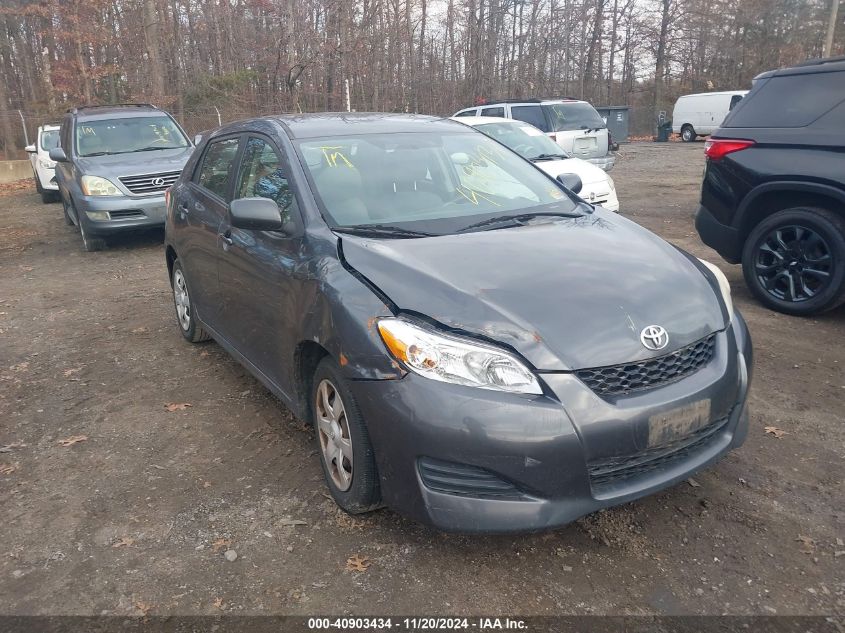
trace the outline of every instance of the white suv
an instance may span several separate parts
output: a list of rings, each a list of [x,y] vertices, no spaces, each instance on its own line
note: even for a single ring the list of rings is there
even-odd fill
[[[609,151],[611,140],[605,122],[592,105],[585,101],[565,98],[563,99],[535,99],[498,101],[458,111],[454,117],[478,116],[508,118],[527,122],[543,131],[571,156],[590,162],[608,172],[615,163],[615,156]]]
[[[36,189],[41,196],[44,203],[55,202],[59,200],[58,186],[55,177],[56,162],[49,158],[49,151],[59,145],[59,133],[60,127],[56,125],[43,125],[38,128],[36,143],[29,145],[25,148],[29,155],[32,166]]]

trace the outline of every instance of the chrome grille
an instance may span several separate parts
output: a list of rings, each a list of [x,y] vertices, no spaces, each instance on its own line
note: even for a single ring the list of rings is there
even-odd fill
[[[640,362],[580,370],[575,372],[577,377],[600,396],[613,396],[661,386],[678,380],[697,371],[711,360],[714,353],[716,334],[711,335],[688,346],[664,356]]]
[[[172,185],[178,178],[181,172],[176,171],[174,172],[168,172],[120,177],[119,179],[124,186],[133,194],[147,194],[163,192]]]

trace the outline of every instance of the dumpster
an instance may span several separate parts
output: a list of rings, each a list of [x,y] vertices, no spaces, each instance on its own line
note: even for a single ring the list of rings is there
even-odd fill
[[[627,143],[629,136],[630,110],[628,106],[600,106],[595,108],[605,122],[610,133],[615,143]]]
[[[672,121],[666,121],[658,125],[657,129],[657,133],[656,142],[667,142],[669,138],[672,133]]]

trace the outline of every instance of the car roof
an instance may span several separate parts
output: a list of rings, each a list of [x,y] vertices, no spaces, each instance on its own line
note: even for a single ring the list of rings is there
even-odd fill
[[[39,127],[43,131],[50,131],[59,130],[60,128],[60,124],[45,124]]]
[[[166,114],[165,112],[150,104],[114,104],[116,105],[93,106],[82,106],[68,110],[71,114],[75,115],[78,120],[92,120],[121,118],[144,117],[153,114]]]
[[[809,60],[792,67],[766,71],[754,77],[755,81],[760,79],[778,76],[797,75],[845,71],[845,56]]]
[[[268,116],[261,119],[276,121],[284,127],[291,138],[302,139],[330,136],[385,133],[457,131],[455,122],[447,118],[412,114],[376,113],[310,113],[308,114],[291,114]]]
[[[694,93],[680,96],[679,99],[690,97],[701,97],[705,96],[726,95],[743,95],[747,94],[750,90],[744,89],[742,90],[719,91],[700,93]]]
[[[459,111],[481,108],[492,107],[503,104],[518,105],[535,105],[558,104],[583,103],[590,103],[583,100],[565,97],[559,98],[536,98],[514,99],[509,99],[491,100],[486,103],[463,108]]]
[[[517,126],[522,126],[535,127],[530,124],[519,120],[499,117],[479,116],[465,116],[461,117],[451,117],[451,120],[470,126],[495,123],[500,124],[505,124]]]

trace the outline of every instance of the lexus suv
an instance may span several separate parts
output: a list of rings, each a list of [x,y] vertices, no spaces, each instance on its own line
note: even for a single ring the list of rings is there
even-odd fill
[[[742,263],[744,278],[752,293],[769,308],[792,315],[810,315],[830,310],[845,302],[845,112],[845,57],[807,62],[799,66],[763,73],[755,78],[752,89],[705,144],[706,164],[696,225],[700,238],[730,263]]]
[[[188,343],[214,338],[302,419],[310,421],[327,486],[338,506],[353,514],[386,505],[445,530],[494,532],[551,528],[593,511],[659,491],[712,464],[744,441],[748,427],[747,396],[752,364],[751,341],[744,320],[732,304],[729,284],[718,268],[676,248],[621,215],[585,202],[560,182],[482,132],[450,120],[408,115],[346,113],[266,117],[229,124],[206,135],[168,194],[164,253],[173,293],[175,325]]]
[[[121,104],[73,108],[63,116],[59,137],[59,146],[50,150],[49,155],[56,164],[56,177],[66,223],[78,226],[86,251],[97,251],[105,247],[107,236],[140,229],[163,226],[165,211],[164,192],[177,178],[194,148],[183,130],[170,114],[148,104]]]

